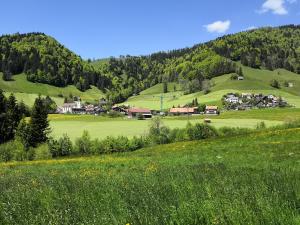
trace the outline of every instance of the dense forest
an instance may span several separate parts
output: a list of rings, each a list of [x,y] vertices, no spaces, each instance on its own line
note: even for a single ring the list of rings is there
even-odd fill
[[[73,83],[79,90],[87,90],[92,84],[105,92],[109,100],[113,102],[121,102],[135,94],[158,83],[179,82],[188,93],[204,90],[211,78],[221,75],[241,71],[235,62],[240,61],[243,65],[255,68],[265,68],[271,70],[283,68],[300,74],[300,26],[289,25],[275,28],[261,28],[225,36],[209,42],[191,47],[167,52],[160,52],[146,56],[123,56],[97,61],[84,61],[52,38],[41,33],[7,35],[0,37],[0,70],[4,74],[3,78],[7,80],[11,79],[12,75],[25,72],[29,81],[46,83],[58,86],[65,86]]]
[[[110,79],[102,75],[90,65],[52,38],[42,33],[30,33],[24,34],[5,35],[0,37],[0,71],[4,73],[3,77],[6,81],[12,79],[12,75],[23,73],[26,73],[28,81],[44,83],[62,87],[71,84],[76,85],[77,88],[83,91],[88,89],[91,85],[95,85],[100,89],[104,89],[104,87],[110,87]]]

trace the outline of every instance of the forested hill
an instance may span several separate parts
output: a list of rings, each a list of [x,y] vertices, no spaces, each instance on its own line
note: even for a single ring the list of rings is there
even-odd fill
[[[0,71],[4,74],[3,78],[7,80],[12,79],[12,75],[22,73],[26,73],[28,81],[44,83],[62,87],[73,83],[79,90],[85,90],[89,88],[89,85],[96,85],[99,89],[103,89],[106,86],[110,86],[111,81],[107,77],[103,76],[90,65],[82,60],[81,58],[66,48],[53,38],[41,33],[30,33],[24,34],[5,35],[0,37]]]
[[[117,91],[111,92],[111,98],[119,101],[126,98],[133,93],[138,93],[142,90],[161,82],[180,81],[185,87],[183,88],[189,92],[199,91],[203,89],[203,81],[219,75],[239,71],[235,62],[240,61],[243,65],[255,68],[265,68],[271,70],[279,68],[284,68],[290,71],[300,74],[300,26],[291,25],[274,28],[264,28],[256,29],[222,37],[206,43],[196,45],[191,48],[187,48],[166,52],[160,52],[147,56],[136,57],[134,56],[122,56],[119,58],[110,58],[110,60],[100,61],[94,62],[94,65],[105,73],[109,73],[113,75],[114,79],[114,86]]]
[[[123,56],[95,62],[84,61],[78,56],[60,44],[54,39],[42,33],[35,33],[7,35],[0,37],[0,69],[4,74],[4,79],[10,79],[12,74],[26,73],[28,81],[46,83],[58,86],[65,86],[73,83],[79,90],[87,90],[91,84],[106,92],[107,98],[113,102],[121,102],[133,95],[158,83],[165,83],[178,80],[186,91],[190,93],[203,90],[207,84],[207,80],[220,75],[241,71],[236,61],[240,61],[244,65],[256,68],[265,68],[270,70],[281,68],[300,74],[300,26],[289,25],[275,28],[262,28],[225,36],[203,44],[199,44],[192,47],[168,52],[160,52],[147,56]]]

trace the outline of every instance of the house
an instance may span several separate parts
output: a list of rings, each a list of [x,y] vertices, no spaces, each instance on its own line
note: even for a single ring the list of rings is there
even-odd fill
[[[116,106],[116,105],[112,107],[112,111],[118,112],[126,115],[127,113],[128,115],[128,110],[122,107],[118,106]]]
[[[232,103],[239,103],[239,98],[234,96],[232,97],[233,96],[230,97],[225,99],[225,101]]]
[[[93,105],[86,105],[85,108],[86,114],[95,114],[95,106]]]
[[[64,103],[62,107],[61,106],[62,110],[61,113],[65,114],[69,113],[73,113],[73,109],[76,108],[77,105],[74,103]]]
[[[254,96],[250,93],[242,93],[241,96],[242,98],[251,99],[252,99],[252,96]]]
[[[128,117],[130,118],[139,117],[137,116],[142,115],[145,119],[150,118],[152,118],[152,114],[150,110],[149,109],[137,108],[132,108],[128,109]]]
[[[197,107],[186,107],[182,108],[171,108],[169,112],[170,114],[175,115],[185,115],[196,114],[198,110],[197,111]]]
[[[293,88],[294,86],[294,84],[290,82],[289,81],[288,86],[289,88]]]
[[[218,106],[206,106],[205,113],[205,114],[212,115],[218,115],[219,113]]]
[[[238,78],[237,78],[239,81],[244,80],[244,77],[242,76],[238,76]]]
[[[82,111],[82,108],[81,101],[75,101],[72,103],[64,103],[63,106],[59,107],[58,107],[57,111],[60,113],[65,114],[70,113],[74,113],[78,111]]]

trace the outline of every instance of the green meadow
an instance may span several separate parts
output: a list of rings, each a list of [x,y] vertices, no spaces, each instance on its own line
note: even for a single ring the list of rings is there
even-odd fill
[[[221,76],[212,79],[212,84],[211,93],[206,95],[202,92],[195,93],[187,95],[184,95],[177,83],[170,83],[168,86],[169,93],[163,94],[162,93],[163,88],[161,83],[140,93],[140,95],[129,98],[126,104],[132,105],[138,107],[143,107],[160,110],[160,95],[164,96],[163,108],[167,109],[173,106],[183,105],[191,102],[196,97],[200,103],[222,106],[221,101],[222,96],[228,93],[254,93],[271,94],[285,98],[288,102],[290,104],[300,109],[300,75],[281,69],[271,71],[260,69],[255,69],[243,66],[243,70],[245,78],[243,81],[231,80],[231,74]],[[281,89],[276,89],[270,86],[270,82],[273,78],[279,81],[281,85]],[[293,88],[283,86],[285,81],[293,83]],[[176,86],[176,90],[174,93],[174,86]]]
[[[26,75],[22,74],[13,76],[13,81],[3,81],[1,77],[0,82],[0,89],[4,90],[8,96],[11,92],[15,94],[18,100],[22,100],[29,105],[33,105],[35,98],[40,94],[44,96],[49,95],[59,105],[63,104],[64,99],[58,96],[61,95],[67,97],[71,94],[74,96],[80,96],[83,101],[96,102],[102,97],[104,96],[102,92],[93,86],[88,90],[84,92],[79,91],[75,86],[71,85],[64,87],[57,87],[50,85],[38,83],[34,83],[27,81],[26,76]]]
[[[123,118],[111,118],[99,116],[86,115],[82,116],[72,115],[50,115],[49,118],[53,137],[58,138],[64,134],[68,134],[72,141],[81,136],[84,130],[88,131],[92,138],[97,138],[102,139],[108,136],[121,136],[119,135],[130,137],[143,135],[148,132],[150,121],[148,120],[138,120]],[[300,119],[300,109],[290,108],[286,109],[270,109],[262,110],[240,111],[231,111],[222,113],[220,116],[214,116],[210,117],[212,121],[211,125],[217,128],[224,127],[231,127],[254,128],[256,127],[258,123],[263,122],[268,126],[274,126],[279,125],[290,120]],[[182,117],[166,117],[162,120],[165,125],[171,128],[182,128],[186,126],[188,122],[193,124],[198,123],[203,123],[205,116],[184,116]]]
[[[82,158],[69,158],[54,160],[0,164],[0,218],[1,224],[144,224],[277,224],[292,225],[300,223],[299,203],[300,189],[300,128],[264,131],[233,137],[226,137],[194,142],[186,142],[148,148],[133,152]]]

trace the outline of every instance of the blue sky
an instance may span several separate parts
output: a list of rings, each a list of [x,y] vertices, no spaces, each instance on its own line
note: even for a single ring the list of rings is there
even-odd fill
[[[3,0],[1,4],[0,23],[0,34],[23,33],[37,31],[51,35],[67,47],[84,58],[100,58],[130,54],[131,55],[143,55],[162,50],[170,50],[190,46],[213,39],[224,34],[242,31],[250,27],[273,26],[288,24],[300,24],[300,0],[168,0],[76,0]]]

